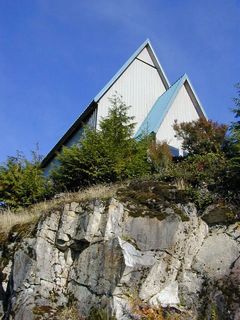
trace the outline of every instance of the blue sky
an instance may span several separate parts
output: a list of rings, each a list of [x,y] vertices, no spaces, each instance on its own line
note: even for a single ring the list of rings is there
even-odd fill
[[[234,119],[230,109],[233,105],[232,99],[236,94],[234,84],[240,81],[240,0],[117,0],[20,0],[0,0],[0,133],[0,162],[5,160],[8,155],[14,155],[16,150],[22,150],[28,157],[30,152],[38,142],[41,154],[46,154],[75,120],[90,101],[145,39],[149,38],[171,83],[184,73],[187,73],[209,117],[217,121],[228,123]]]

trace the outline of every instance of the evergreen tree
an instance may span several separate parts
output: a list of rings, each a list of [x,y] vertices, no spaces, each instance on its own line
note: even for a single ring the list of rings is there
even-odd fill
[[[100,121],[100,130],[98,131],[86,127],[84,131],[84,136],[78,144],[70,148],[64,147],[62,151],[58,156],[59,166],[52,171],[51,175],[57,190],[75,190],[86,185],[104,182],[111,182],[137,176],[148,174],[150,171],[150,165],[148,161],[147,150],[147,141],[145,138],[137,142],[133,137],[134,128],[133,117],[128,115],[129,107],[123,102],[119,96],[115,95],[110,101],[111,107],[108,112],[108,116]]]

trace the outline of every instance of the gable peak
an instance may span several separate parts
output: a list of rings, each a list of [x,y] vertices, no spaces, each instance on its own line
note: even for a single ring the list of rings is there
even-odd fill
[[[143,50],[145,48],[147,48],[149,54],[154,64],[163,83],[166,90],[170,87],[170,84],[160,63],[159,62],[157,57],[154,51],[149,39],[146,39],[138,48],[119,70],[105,86],[95,97],[93,101],[98,102],[101,98],[109,89],[115,82],[125,71],[137,57]]]

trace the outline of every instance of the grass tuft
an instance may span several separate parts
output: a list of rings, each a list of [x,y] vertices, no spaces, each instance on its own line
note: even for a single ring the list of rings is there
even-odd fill
[[[0,214],[1,223],[0,226],[0,234],[5,235],[7,235],[10,231],[14,227],[17,225],[21,225],[22,226],[28,224],[37,222],[40,215],[39,213],[35,213],[29,212],[27,210],[20,213],[15,213],[8,210]]]

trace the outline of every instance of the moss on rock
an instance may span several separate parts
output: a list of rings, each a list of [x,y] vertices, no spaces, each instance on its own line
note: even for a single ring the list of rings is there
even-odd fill
[[[216,205],[211,205],[206,209],[201,217],[206,223],[210,225],[219,224],[228,224],[236,222],[238,217],[236,211],[233,207],[220,204],[214,204]]]
[[[179,208],[175,205],[178,203],[187,203],[187,193],[181,190],[177,190],[175,186],[169,185],[169,184],[157,181],[134,181],[129,183],[129,185],[124,188],[120,188],[117,193],[117,196],[122,202],[126,203],[128,209],[131,216],[137,217],[142,216],[147,216],[161,220],[165,219],[169,214],[175,214],[179,215],[183,222],[189,220],[188,216]]]

